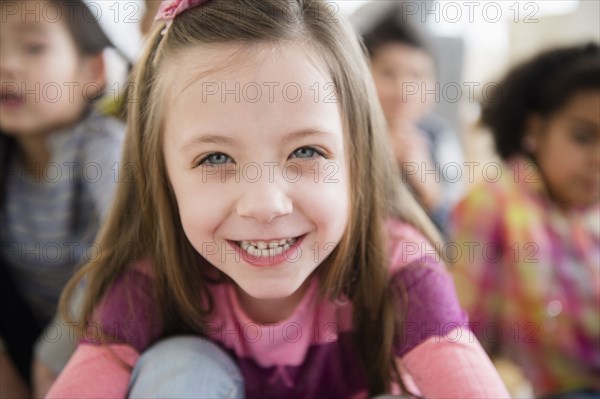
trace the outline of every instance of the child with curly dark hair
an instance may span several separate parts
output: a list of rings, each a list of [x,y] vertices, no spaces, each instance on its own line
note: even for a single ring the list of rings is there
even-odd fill
[[[494,183],[488,182],[477,187],[459,204],[453,216],[454,236],[464,250],[454,270],[459,295],[471,318],[472,326],[486,348],[493,353],[501,351],[509,355],[520,365],[538,397],[597,398],[600,390],[600,276],[598,267],[600,256],[600,51],[597,43],[547,51],[512,70],[500,84],[498,98],[483,105],[482,120],[493,132],[497,151],[504,161],[501,177]]]

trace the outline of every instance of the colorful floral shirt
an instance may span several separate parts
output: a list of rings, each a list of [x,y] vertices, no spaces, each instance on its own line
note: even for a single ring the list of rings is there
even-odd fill
[[[470,316],[472,328],[486,349],[504,349],[523,369],[526,376],[532,383],[537,397],[584,388],[600,390],[600,204],[588,208],[566,211],[556,206],[550,200],[535,164],[522,157],[507,162],[498,181],[484,183],[476,187],[456,208],[453,217],[453,268],[459,298]]]

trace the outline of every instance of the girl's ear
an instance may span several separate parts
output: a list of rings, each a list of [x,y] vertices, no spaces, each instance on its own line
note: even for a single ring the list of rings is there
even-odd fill
[[[534,115],[529,116],[526,122],[525,129],[525,133],[523,137],[522,142],[523,147],[527,153],[532,154],[536,154],[543,133],[544,127],[544,121],[542,117],[536,114],[532,114]]]
[[[93,84],[100,89],[100,91],[104,90],[106,83],[106,67],[103,54],[102,52],[94,55],[90,55],[85,57],[84,62],[85,73],[84,80],[89,84]]]

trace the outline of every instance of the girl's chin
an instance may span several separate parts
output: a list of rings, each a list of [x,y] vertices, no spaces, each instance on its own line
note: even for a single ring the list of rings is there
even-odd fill
[[[304,291],[309,287],[306,280],[298,282],[289,280],[283,281],[273,281],[275,280],[257,282],[241,281],[236,281],[238,293],[249,298],[256,300],[275,301],[287,299],[290,299],[296,295],[302,295]]]
[[[240,286],[241,290],[249,297],[255,300],[266,300],[264,301],[274,300],[272,301],[281,300],[287,298],[293,295],[297,291],[297,287],[279,287],[271,285],[267,287],[245,286]]]

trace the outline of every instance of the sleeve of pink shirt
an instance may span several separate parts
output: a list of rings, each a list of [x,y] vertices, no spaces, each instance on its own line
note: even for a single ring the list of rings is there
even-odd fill
[[[411,392],[429,398],[507,398],[509,395],[494,366],[471,330],[467,315],[460,306],[451,275],[447,272],[443,262],[428,241],[414,229],[405,225],[391,225],[392,236],[396,241],[392,248],[391,260],[392,264],[392,287],[405,298],[400,309],[402,321],[402,328],[395,340],[394,348],[402,373],[408,377],[405,385]]]
[[[407,353],[400,361],[403,370],[410,375],[414,384],[410,390],[415,389],[422,396],[426,398],[459,398],[463,399],[476,398],[510,398],[509,394],[491,361],[471,331],[458,328],[441,337],[439,336],[431,337]]]
[[[79,345],[74,354],[45,397],[49,399],[85,398],[122,399],[127,397],[131,370],[137,361],[139,354],[132,346],[120,344],[100,345],[83,343]]]
[[[158,321],[152,294],[152,278],[148,271],[150,265],[142,263],[133,266],[129,272],[113,284],[93,314],[94,327],[90,333],[84,336],[73,355],[47,394],[47,398],[126,398],[131,371],[141,353],[155,341],[160,334],[160,325]],[[97,327],[107,343],[103,344],[95,332]]]

